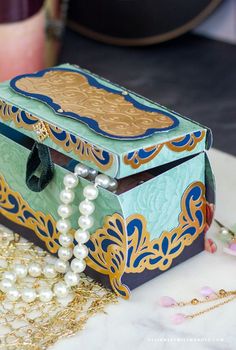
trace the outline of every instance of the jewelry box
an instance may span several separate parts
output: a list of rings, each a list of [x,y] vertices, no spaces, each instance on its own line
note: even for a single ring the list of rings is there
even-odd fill
[[[78,227],[78,206],[82,198],[84,187],[93,182],[95,177],[99,173],[109,176],[109,186],[99,187],[99,195],[95,202],[94,220],[89,240],[86,244],[89,250],[85,273],[105,285],[112,288],[120,297],[128,298],[131,290],[200,252],[204,250],[204,238],[211,221],[214,207],[214,179],[206,152],[210,148],[212,141],[211,130],[164,107],[74,65],[65,64],[35,73],[19,76],[0,85],[0,222],[55,255],[60,247],[57,225],[59,200],[63,185],[63,176],[72,171],[78,163],[82,164],[79,184],[76,188],[72,219],[72,234]]]

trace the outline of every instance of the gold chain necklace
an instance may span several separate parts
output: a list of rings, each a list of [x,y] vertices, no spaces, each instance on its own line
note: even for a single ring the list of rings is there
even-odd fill
[[[117,301],[117,298],[113,292],[109,291],[97,283],[86,277],[82,273],[80,284],[73,289],[75,296],[72,302],[66,305],[61,304],[57,299],[53,299],[49,302],[45,303],[37,299],[30,303],[18,302],[9,302],[5,297],[5,293],[0,293],[0,327],[1,331],[0,340],[0,349],[9,350],[43,350],[47,349],[61,338],[74,335],[83,328],[89,318],[99,312],[104,310],[106,305]],[[49,254],[29,242],[22,240],[19,236],[0,226],[0,276],[8,269],[10,265],[16,261],[28,263],[32,261],[36,261],[40,264],[45,264],[45,261],[49,258]],[[59,276],[57,281],[64,278]],[[45,277],[41,277],[42,282]]]

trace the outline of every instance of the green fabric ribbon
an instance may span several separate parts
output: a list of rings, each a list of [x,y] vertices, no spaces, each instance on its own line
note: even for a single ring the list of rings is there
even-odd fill
[[[52,179],[54,174],[54,165],[52,161],[50,151],[48,147],[40,143],[35,142],[32,149],[27,161],[26,170],[26,183],[28,187],[31,191],[38,192],[43,191]],[[40,176],[38,176],[34,173],[38,170],[40,172]]]

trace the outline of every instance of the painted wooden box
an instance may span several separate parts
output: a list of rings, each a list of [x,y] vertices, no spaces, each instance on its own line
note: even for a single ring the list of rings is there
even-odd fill
[[[58,239],[59,233],[56,228],[58,202],[59,194],[63,187],[63,178],[79,161],[92,169],[110,176],[118,180],[118,187],[115,192],[102,188],[96,202],[95,221],[88,244],[89,254],[86,260],[87,264],[86,273],[114,290],[120,296],[128,298],[132,289],[196,254],[204,250],[204,236],[210,223],[214,206],[214,181],[209,162],[205,152],[211,145],[211,134],[210,130],[159,105],[76,66],[67,64],[35,73],[17,77],[0,85],[0,222],[16,231],[56,255],[59,245]],[[26,185],[26,165],[32,155],[31,149],[35,147],[35,143],[47,146],[54,164],[54,174],[52,179],[43,190],[36,192]],[[83,189],[93,178],[80,178],[80,186],[77,188],[72,223],[73,229],[77,228],[78,209],[77,205],[81,199]]]

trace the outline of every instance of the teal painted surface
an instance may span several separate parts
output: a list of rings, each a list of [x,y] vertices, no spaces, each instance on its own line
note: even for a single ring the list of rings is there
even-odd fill
[[[198,181],[205,183],[205,154],[202,153],[197,156],[166,172],[119,196],[125,217],[135,213],[143,215],[147,221],[147,227],[152,239],[160,236],[163,231],[169,231],[178,226],[178,217],[181,211],[181,199],[184,192],[191,183]]]
[[[25,174],[26,162],[30,151],[10,140],[0,134],[0,148],[1,152],[0,163],[0,174],[3,175],[6,181],[11,188],[13,190],[20,193],[24,200],[26,200],[32,209],[36,211],[41,211],[45,214],[51,214],[56,221],[58,218],[57,210],[59,203],[59,194],[63,187],[63,177],[68,171],[58,166],[55,166],[55,174],[53,180],[43,192],[36,193],[29,190],[25,183]],[[95,200],[96,209],[94,215],[95,221],[94,230],[103,226],[104,216],[113,214],[115,212],[122,214],[119,202],[118,197],[110,192],[103,189],[100,189],[99,197]],[[74,209],[74,213],[72,217],[72,225],[74,228],[78,228],[77,221],[79,213],[78,209],[78,205],[83,198],[82,190],[90,182],[85,179],[80,179],[80,183],[76,191],[76,195],[73,208]]]

